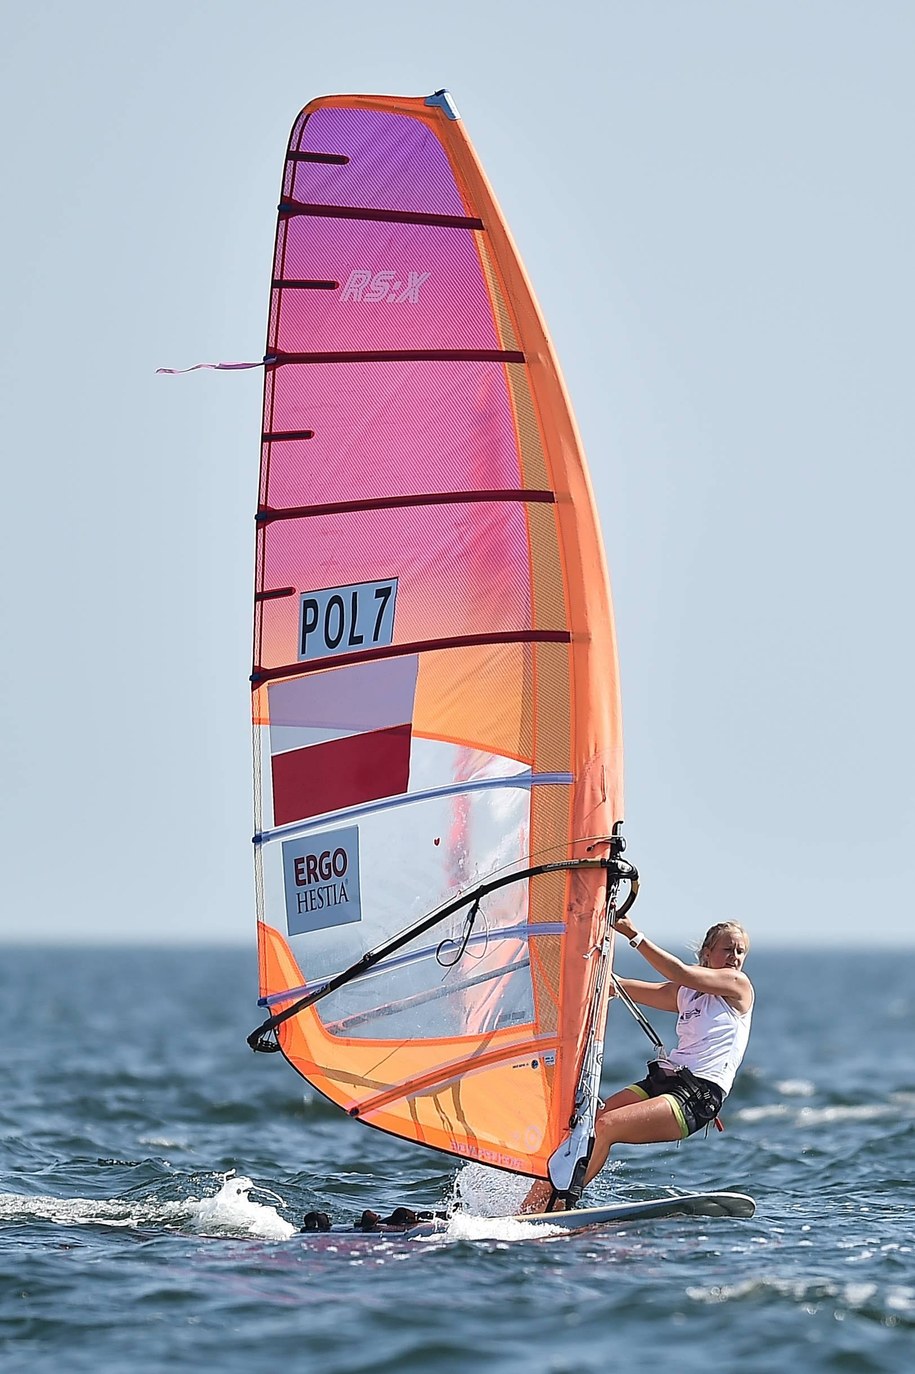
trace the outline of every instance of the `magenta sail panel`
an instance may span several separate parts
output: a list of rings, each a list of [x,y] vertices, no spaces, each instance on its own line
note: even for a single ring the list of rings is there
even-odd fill
[[[268,588],[315,586],[315,567],[320,569],[321,586],[328,588],[366,583],[382,574],[400,576],[395,643],[410,644],[443,637],[460,638],[525,631],[531,625],[530,591],[526,571],[528,534],[523,512],[516,503],[474,503],[471,509],[463,504],[350,513],[345,520],[346,539],[341,538],[341,516],[307,517],[308,543],[303,553],[301,519],[281,520],[261,533],[264,585]],[[298,601],[293,597],[265,601],[262,610],[267,645],[295,642]],[[265,658],[262,667],[281,666]]]
[[[271,441],[270,496],[274,505],[301,506],[339,500],[344,493],[353,501],[418,492],[449,492],[517,489],[521,483],[513,417],[501,370],[490,363],[465,362],[445,364],[341,364],[279,368],[270,432],[290,435],[309,432],[313,437]]]
[[[372,110],[319,109],[295,129],[289,152],[347,158],[345,163],[289,160],[283,187],[285,196],[304,202],[460,216],[467,214],[444,150],[433,133],[409,117]]]
[[[315,593],[322,608],[330,597],[400,578],[391,640],[377,651],[526,636],[533,626],[528,501],[552,501],[549,490],[527,491],[521,474],[519,430],[533,419],[519,414],[519,396],[527,395],[523,361],[509,314],[495,314],[502,293],[488,255],[485,226],[465,202],[445,148],[430,126],[414,118],[344,105],[317,109],[292,132],[278,225],[268,346],[258,559],[262,590],[256,659],[259,670],[293,669],[303,596]]]
[[[482,278],[474,233],[466,229],[324,218],[301,214],[285,225],[284,248],[276,270],[279,281],[291,283],[284,291],[273,347],[283,352],[313,351],[319,337],[321,350],[412,349],[493,349],[499,346],[489,298]],[[309,284],[335,282],[334,289]]]

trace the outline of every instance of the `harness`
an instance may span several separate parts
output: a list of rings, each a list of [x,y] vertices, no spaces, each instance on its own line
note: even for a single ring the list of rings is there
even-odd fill
[[[720,1101],[712,1086],[707,1081],[697,1078],[686,1066],[678,1066],[670,1070],[662,1070],[657,1060],[648,1063],[649,1077],[656,1081],[672,1077],[685,1084],[689,1090],[696,1115],[705,1118],[706,1132],[712,1123],[719,1132],[725,1129],[720,1114]]]

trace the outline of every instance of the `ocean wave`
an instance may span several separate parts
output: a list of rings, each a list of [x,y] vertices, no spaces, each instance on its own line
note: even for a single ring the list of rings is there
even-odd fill
[[[874,1282],[839,1282],[823,1278],[812,1277],[795,1279],[761,1278],[746,1279],[733,1284],[687,1287],[686,1294],[694,1302],[711,1305],[752,1300],[775,1300],[786,1299],[813,1312],[825,1305],[832,1306],[837,1314],[851,1312],[880,1321],[888,1325],[915,1325],[915,1288],[907,1285],[881,1285]]]
[[[816,1091],[815,1085],[807,1079],[790,1079],[776,1082],[775,1087],[778,1092],[784,1096],[796,1096],[809,1097],[814,1095]]]
[[[775,1119],[790,1121],[800,1127],[847,1121],[852,1122],[883,1120],[904,1120],[915,1114],[915,1095],[899,1093],[893,1095],[890,1101],[885,1102],[798,1107],[788,1103],[778,1102],[755,1106],[744,1107],[730,1114],[737,1120],[749,1123]]]

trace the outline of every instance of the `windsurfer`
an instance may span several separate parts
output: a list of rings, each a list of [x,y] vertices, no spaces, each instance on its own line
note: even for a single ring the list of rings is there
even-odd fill
[[[750,946],[746,931],[738,923],[726,922],[712,926],[704,937],[695,966],[686,964],[637,931],[627,917],[619,917],[615,927],[665,980],[659,983],[626,978],[616,980],[633,1001],[655,1009],[678,1012],[678,1046],[670,1055],[650,1064],[647,1077],[610,1096],[595,1120],[595,1141],[584,1180],[585,1187],[602,1168],[613,1145],[653,1143],[682,1140],[716,1119],[743,1057],[749,1036],[754,990],[742,968]],[[553,1191],[549,1181],[537,1181],[527,1195],[521,1212],[538,1212],[547,1208]]]

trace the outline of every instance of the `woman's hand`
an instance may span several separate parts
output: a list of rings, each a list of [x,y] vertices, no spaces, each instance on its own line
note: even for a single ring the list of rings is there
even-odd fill
[[[634,938],[638,932],[627,916],[619,916],[614,922],[614,927],[625,939],[630,940]]]

